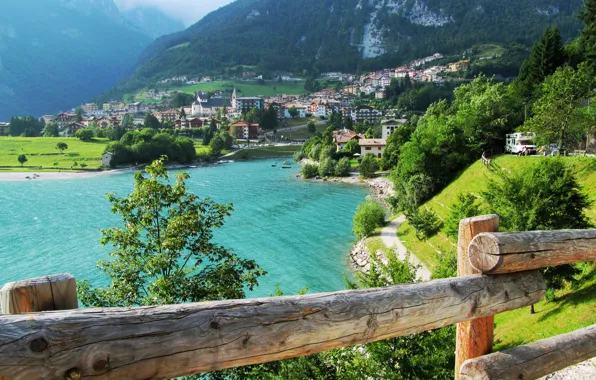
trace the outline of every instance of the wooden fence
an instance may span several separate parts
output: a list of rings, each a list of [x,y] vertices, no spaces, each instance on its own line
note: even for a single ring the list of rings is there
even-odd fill
[[[596,231],[565,231],[497,234],[499,217],[492,215],[462,220],[458,248],[458,277],[447,279],[375,289],[354,290],[298,296],[211,302],[149,307],[92,309],[78,309],[74,278],[67,274],[6,284],[1,292],[2,311],[6,314],[0,317],[0,379],[164,379],[245,365],[263,363],[311,354],[326,350],[412,334],[458,323],[455,377],[463,379],[533,379],[596,356],[596,326],[497,353],[492,354],[493,315],[540,302],[547,288],[537,267],[596,260]]]

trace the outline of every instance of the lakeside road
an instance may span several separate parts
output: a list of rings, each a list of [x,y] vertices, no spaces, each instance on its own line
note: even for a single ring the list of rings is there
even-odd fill
[[[397,230],[406,220],[405,214],[389,222],[381,231],[380,235],[385,246],[390,249],[396,248],[397,258],[402,261],[406,261],[408,254],[408,250],[400,240],[397,235]],[[430,271],[418,258],[414,253],[411,253],[409,257],[409,262],[414,265],[418,266],[417,275],[422,281],[429,281],[432,275]]]

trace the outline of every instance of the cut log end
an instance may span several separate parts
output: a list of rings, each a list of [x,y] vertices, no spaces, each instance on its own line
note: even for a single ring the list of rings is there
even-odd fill
[[[468,252],[469,260],[472,266],[479,271],[486,274],[494,271],[502,265],[503,258],[501,255],[501,249],[499,245],[498,240],[493,233],[481,233],[473,239],[468,248]]]

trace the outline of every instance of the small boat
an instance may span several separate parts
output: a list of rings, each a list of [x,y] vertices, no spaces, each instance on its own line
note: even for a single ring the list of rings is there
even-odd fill
[[[290,162],[288,161],[284,161],[282,165],[282,168],[287,169],[287,168],[291,168],[292,167]]]
[[[278,165],[276,164],[272,164],[271,167],[275,167]]]

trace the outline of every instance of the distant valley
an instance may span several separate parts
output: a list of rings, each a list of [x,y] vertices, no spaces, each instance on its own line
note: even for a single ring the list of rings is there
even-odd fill
[[[159,33],[170,33],[183,28],[181,23],[169,19],[158,11],[143,9],[121,14],[112,0],[39,0],[34,8],[27,2],[4,2],[0,7],[0,121],[6,121],[13,115],[27,114],[37,116],[69,109],[107,90],[129,74],[139,55]]]

